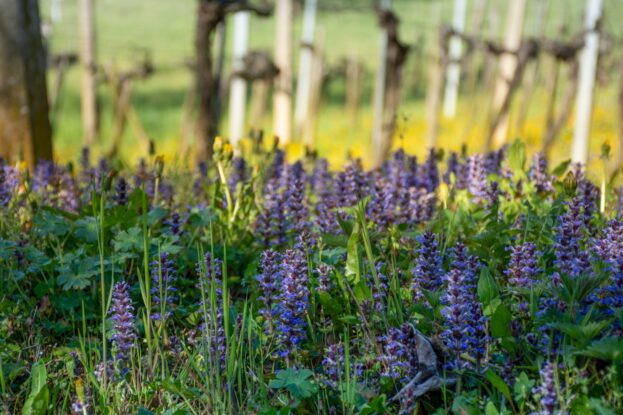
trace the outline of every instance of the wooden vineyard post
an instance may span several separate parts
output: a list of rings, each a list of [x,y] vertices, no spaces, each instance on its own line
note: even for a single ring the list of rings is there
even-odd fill
[[[316,128],[321,99],[321,95],[324,78],[325,64],[323,53],[323,37],[321,36],[318,40],[313,51],[313,55],[311,75],[309,90],[310,90],[308,100],[309,100],[308,109],[303,124],[302,131],[303,141],[308,149],[312,149],[315,142]]]
[[[79,0],[80,40],[80,61],[82,69],[81,80],[81,112],[84,145],[89,145],[97,140],[99,131],[99,120],[97,90],[97,83],[96,36],[93,0]]]
[[[509,3],[507,18],[506,22],[507,26],[504,42],[504,47],[506,51],[499,59],[499,74],[495,86],[493,101],[494,116],[499,117],[499,122],[496,123],[490,139],[488,140],[487,147],[499,148],[506,142],[509,124],[509,115],[507,110],[500,113],[510,91],[509,84],[516,71],[518,63],[518,59],[517,55],[508,52],[518,51],[521,44],[524,19],[526,4],[526,0],[515,0]]]
[[[349,57],[346,62],[346,90],[345,101],[346,110],[350,118],[353,125],[357,123],[361,90],[361,83],[363,72],[362,64],[354,57]]]
[[[31,169],[39,159],[51,160],[53,156],[47,90],[45,57],[40,28],[39,6],[37,0],[0,0],[0,27],[4,32],[0,37],[0,156],[10,160],[20,158],[26,161]]]
[[[382,27],[380,36],[378,64],[375,81],[373,108],[373,121],[372,142],[374,165],[379,164],[384,158],[384,154],[379,154],[384,146],[383,140],[385,135],[383,134],[384,124],[385,91],[386,87],[386,73],[388,41],[388,35],[386,27]],[[381,12],[388,11],[391,6],[391,0],[382,0],[379,8]]]
[[[273,115],[274,133],[279,139],[280,145],[286,145],[290,142],[292,129],[292,35],[293,13],[293,0],[276,0],[275,19],[276,26],[275,37],[275,63],[279,69],[279,73],[275,80],[275,89],[273,97]]]
[[[312,74],[316,53],[314,41],[317,0],[305,0],[304,17],[301,43],[300,47],[299,68],[297,83],[295,106],[295,130],[300,134],[303,130],[305,120],[308,114],[311,103]]]
[[[231,80],[229,107],[229,138],[235,150],[238,151],[238,141],[244,137],[247,87],[247,82],[241,77],[236,75],[236,71],[241,71],[244,67],[244,58],[248,50],[250,13],[247,11],[242,11],[234,14],[233,19],[234,32],[233,37],[233,67],[234,73]]]
[[[446,55],[447,43],[447,39],[446,30],[438,25],[438,33],[436,46],[436,50],[433,55],[433,64],[430,64],[428,84],[426,99],[426,113],[427,127],[425,143],[427,148],[432,148],[436,147],[439,125],[439,115],[441,103],[441,97],[443,90],[443,75],[447,59]],[[441,14],[440,4],[436,2],[433,16],[434,21],[439,23]]]
[[[454,118],[456,114],[460,77],[461,66],[459,61],[461,57],[462,47],[462,39],[455,35],[450,38],[449,52],[448,56],[450,61],[447,68],[446,76],[444,102],[443,109],[443,113],[446,118]],[[467,5],[467,0],[455,0],[452,27],[454,31],[461,33],[464,31]]]
[[[599,32],[598,23],[601,16],[602,0],[587,0],[586,6],[584,47],[580,54],[579,63],[578,88],[576,102],[576,119],[571,155],[572,162],[586,163],[588,160],[589,140],[592,112],[593,97],[597,65],[599,41]]]

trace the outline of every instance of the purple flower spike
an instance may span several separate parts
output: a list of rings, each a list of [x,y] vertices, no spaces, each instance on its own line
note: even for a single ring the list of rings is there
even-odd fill
[[[511,254],[510,262],[505,274],[508,278],[508,283],[512,286],[520,288],[528,288],[535,284],[537,275],[541,272],[537,259],[541,254],[534,243],[530,242],[527,242],[510,248]]]
[[[559,271],[573,277],[589,271],[591,266],[588,252],[580,246],[586,230],[581,199],[577,197],[567,204],[567,211],[560,218],[560,223],[557,229],[557,234],[555,238],[555,253],[556,259],[553,263],[558,267]]]
[[[537,387],[533,389],[533,393],[539,397],[539,401],[541,408],[541,410],[535,414],[542,415],[553,415],[559,413],[557,410],[558,406],[558,400],[555,382],[555,378],[554,363],[547,361],[540,371],[541,377],[541,384]]]
[[[133,308],[129,294],[129,285],[125,282],[121,281],[116,283],[113,288],[112,297],[112,304],[109,311],[110,317],[114,325],[114,332],[112,340],[116,353],[116,357],[117,361],[125,365],[136,340],[136,334],[134,326],[134,321]]]
[[[300,345],[306,338],[306,326],[307,328],[306,316],[309,305],[309,295],[307,262],[305,256],[302,251],[289,249],[285,252],[282,262],[282,267],[283,277],[281,285],[281,291],[277,308],[277,317],[276,328],[280,347],[279,354],[282,357],[287,357],[298,349]]]
[[[475,203],[477,203],[483,199],[486,195],[487,185],[487,174],[484,157],[480,154],[475,154],[468,158],[467,170],[468,168],[468,178],[467,187]]]
[[[170,316],[171,313],[169,309],[175,300],[177,290],[174,285],[177,278],[177,273],[174,262],[169,258],[167,253],[163,252],[160,256],[159,260],[152,261],[151,266],[152,288],[151,286],[152,304],[152,312],[151,319],[158,321],[163,320]]]
[[[411,288],[415,302],[423,301],[424,297],[422,290],[426,290],[430,291],[438,289],[442,283],[441,278],[443,274],[442,261],[437,241],[434,232],[428,231],[416,238],[420,245],[416,251],[416,259],[415,266],[412,270],[413,280]]]
[[[281,260],[281,256],[276,252],[272,250],[267,250],[262,253],[260,264],[260,273],[256,278],[260,287],[261,293],[258,299],[261,305],[260,314],[263,316],[266,323],[266,332],[271,335],[273,331],[273,322],[276,310],[276,304],[278,301],[278,293],[283,277],[282,270],[280,266]]]
[[[529,172],[529,178],[534,183],[536,190],[540,193],[544,193],[553,192],[552,177],[548,172],[548,166],[547,159],[544,153],[540,152],[533,155],[532,162]]]

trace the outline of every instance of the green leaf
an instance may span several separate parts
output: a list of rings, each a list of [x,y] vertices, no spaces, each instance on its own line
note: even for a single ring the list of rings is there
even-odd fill
[[[610,337],[605,339],[594,342],[584,350],[577,353],[577,354],[607,361],[620,362],[623,358],[623,338]]]
[[[522,177],[526,175],[524,169],[526,161],[526,153],[525,146],[521,140],[515,140],[509,149],[508,154],[508,160],[509,166],[511,170],[515,176]]]
[[[499,292],[497,284],[495,280],[492,276],[488,268],[484,267],[481,271],[477,289],[479,297],[481,301],[484,305],[488,305],[495,297],[497,297]]]
[[[569,160],[564,161],[554,168],[552,172],[553,175],[559,177],[567,171],[569,166],[571,162],[570,158]]]
[[[284,389],[288,390],[294,399],[301,400],[309,397],[318,392],[318,386],[309,379],[314,373],[308,369],[297,369],[289,368],[278,372],[276,378],[270,382],[269,386],[274,389]]]
[[[495,405],[493,402],[489,401],[486,406],[485,409],[485,414],[488,415],[499,415],[499,412],[495,406]]]
[[[22,410],[23,415],[45,414],[48,408],[50,399],[50,394],[47,385],[47,373],[45,365],[42,361],[35,362],[31,369],[31,390]]]
[[[513,389],[514,395],[516,400],[521,402],[531,395],[531,392],[535,384],[535,381],[528,378],[527,374],[525,372],[521,372],[519,376],[516,380]]]
[[[492,316],[490,325],[491,329],[491,333],[494,338],[499,338],[508,337],[512,336],[511,325],[511,321],[512,317],[511,313],[508,308],[505,304],[500,304],[497,308]]]
[[[98,227],[97,218],[93,217],[86,217],[76,221],[74,225],[75,227],[74,233],[79,240],[84,242],[96,244],[98,240],[97,227]]]
[[[122,231],[117,234],[114,239],[113,244],[116,251],[121,252],[139,252],[143,250],[143,239],[142,230],[137,227],[132,227],[126,231]]]
[[[494,387],[500,392],[510,401],[512,401],[511,393],[509,387],[499,375],[490,369],[486,371],[485,375],[492,385]],[[497,409],[494,407],[496,413],[498,413]],[[487,415],[489,413],[487,408]],[[492,404],[491,402],[488,403]],[[488,408],[488,404],[487,407]]]
[[[345,275],[350,282],[355,285],[359,282],[360,276],[360,268],[361,254],[359,250],[359,225],[355,224],[352,231],[347,244],[347,257],[346,264]]]

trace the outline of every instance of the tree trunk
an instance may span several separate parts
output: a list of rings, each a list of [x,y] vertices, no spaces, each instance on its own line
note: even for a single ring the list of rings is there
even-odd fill
[[[499,58],[499,74],[494,91],[493,106],[493,113],[499,116],[499,121],[495,123],[495,129],[492,135],[492,142],[488,142],[488,147],[493,147],[498,148],[505,144],[508,135],[509,119],[508,111],[500,112],[509,93],[509,85],[515,73],[518,64],[516,55],[505,53]],[[504,49],[511,51],[517,51],[521,43],[525,11],[527,0],[516,0],[509,3],[507,18],[507,27],[504,42]]]
[[[586,6],[585,23],[585,29],[586,31],[584,47],[580,54],[579,65],[579,80],[576,104],[576,121],[573,140],[571,156],[572,161],[582,163],[588,162],[589,138],[591,124],[593,97],[595,82],[595,78],[597,67],[599,40],[599,34],[597,25],[601,16],[602,0],[587,0]]]
[[[350,118],[353,125],[356,125],[358,117],[360,97],[361,93],[362,64],[354,57],[347,58],[346,69],[346,103],[345,101],[346,110]]]
[[[245,120],[247,89],[247,83],[242,77],[234,75],[231,81],[229,108],[229,138],[234,148],[237,152],[239,140],[245,136]],[[232,50],[233,58],[233,63],[232,68],[234,72],[244,70],[244,58],[248,50],[250,11],[237,12],[233,17],[233,46]]]
[[[97,139],[99,131],[99,121],[96,74],[97,70],[96,51],[96,36],[94,16],[94,7],[93,0],[80,0],[80,59],[82,68],[81,91],[81,110],[83,134],[83,140],[86,145],[90,145]]]
[[[450,61],[447,68],[445,87],[445,91],[443,113],[446,118],[454,118],[456,111],[460,79],[460,73],[461,67],[458,61],[461,57],[462,47],[462,41],[459,36],[452,36],[450,40],[449,51],[449,57]],[[466,11],[467,7],[467,0],[455,0],[452,28],[459,33],[464,33]]]
[[[292,122],[292,37],[293,11],[293,0],[276,0],[275,19],[276,26],[275,37],[275,64],[279,69],[279,73],[275,80],[275,90],[273,96],[273,101],[274,133],[278,138],[281,145],[285,145],[289,143],[291,138]]]
[[[0,0],[0,156],[10,159],[21,158],[32,168],[38,159],[53,159],[46,79],[46,64],[40,28],[38,0]]]
[[[313,57],[310,77],[309,94],[308,98],[309,102],[302,128],[303,141],[308,149],[313,149],[315,142],[316,129],[321,100],[324,75],[324,66],[325,64],[323,54],[323,39],[321,36],[313,50]]]
[[[212,35],[218,23],[218,17],[216,13],[215,4],[209,0],[199,0],[196,25],[195,42],[195,83],[198,99],[198,104],[196,124],[196,146],[195,150],[197,161],[205,161],[211,156],[214,137],[212,133],[214,128],[213,87]]]

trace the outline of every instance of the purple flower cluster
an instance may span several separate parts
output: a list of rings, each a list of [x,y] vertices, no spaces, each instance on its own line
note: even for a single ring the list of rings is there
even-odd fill
[[[422,290],[432,291],[438,289],[442,283],[441,279],[443,274],[442,259],[439,251],[438,242],[434,233],[430,231],[427,231],[416,238],[419,244],[416,253],[415,267],[411,271],[413,278],[411,289],[413,296],[415,302],[423,301],[424,297]]]
[[[304,253],[298,250],[285,250],[282,261],[283,278],[281,282],[281,288],[276,311],[276,330],[279,342],[279,356],[287,358],[297,350],[306,337],[306,315],[308,311],[310,290],[309,292],[307,262]]]
[[[445,329],[442,334],[442,338],[446,346],[450,351],[454,360],[448,363],[449,368],[463,368],[468,364],[461,359],[461,354],[467,353],[478,362],[484,357],[487,340],[486,329],[486,320],[482,313],[481,305],[476,295],[477,271],[478,267],[476,257],[468,256],[465,246],[460,243],[455,248],[455,257],[450,271],[443,277],[446,284],[446,290],[441,299],[444,306],[441,312],[445,319]]]
[[[485,164],[485,157],[481,154],[474,154],[468,158],[467,165],[467,188],[472,196],[474,202],[478,203],[486,197],[487,185],[487,172]]]
[[[112,337],[117,362],[126,366],[131,351],[134,346],[136,338],[136,334],[134,326],[134,311],[129,294],[129,285],[125,282],[121,281],[116,283],[113,288],[112,297],[112,304],[109,311],[110,318],[113,322],[114,328],[114,333]]]
[[[210,252],[206,252],[204,256],[203,261],[197,264],[197,272],[200,277],[199,287],[203,297],[199,305],[199,309],[202,321],[199,327],[201,333],[201,337],[208,348],[213,362],[223,364],[226,356],[226,335],[224,321],[223,294],[222,279],[222,264],[220,260],[213,258]]]
[[[548,166],[547,159],[544,153],[540,152],[533,155],[531,166],[528,172],[530,180],[534,183],[536,190],[540,193],[548,193],[553,191],[552,178],[548,171]]]
[[[170,234],[176,237],[178,237],[182,234],[185,221],[183,217],[177,212],[174,212],[170,214],[169,218],[162,222],[167,226],[167,227]]]
[[[534,388],[532,392],[539,397],[539,401],[541,410],[535,414],[542,415],[553,415],[557,414],[558,403],[557,390],[556,391],[554,363],[547,361],[540,370],[541,378],[541,383],[538,387]]]
[[[151,293],[151,300],[152,312],[151,319],[157,321],[164,320],[171,315],[170,307],[176,299],[176,294],[177,290],[174,285],[177,278],[177,271],[173,260],[169,258],[168,253],[162,252],[158,260],[151,261],[151,276],[152,280]]]
[[[402,381],[412,378],[416,373],[418,369],[417,338],[412,326],[405,323],[399,328],[390,328],[387,336],[382,336],[379,340],[385,353],[377,358],[382,366],[382,376]]]
[[[128,201],[128,197],[129,189],[128,184],[125,178],[119,177],[116,182],[115,191],[115,195],[114,193],[113,199],[118,206],[123,206],[127,205]]]
[[[580,198],[576,197],[567,205],[567,211],[560,218],[555,239],[555,254],[556,258],[554,262],[560,272],[570,276],[575,277],[590,270],[591,265],[589,256],[587,251],[582,248],[582,242],[586,230],[582,206],[582,202]]]
[[[508,279],[508,283],[512,286],[518,288],[529,288],[536,283],[536,277],[542,271],[538,265],[538,258],[541,254],[537,249],[536,245],[532,242],[526,242],[510,248],[511,256],[508,268],[504,272]]]
[[[284,196],[280,184],[280,180],[276,178],[272,178],[267,182],[264,194],[264,201],[262,206],[262,210],[257,216],[255,223],[255,230],[261,235],[264,246],[278,246],[286,243],[286,218],[284,202]]]
[[[329,345],[325,350],[321,364],[323,373],[329,386],[333,388],[337,388],[341,382],[345,382],[347,378],[345,359],[345,355],[344,344],[341,342]],[[361,376],[363,372],[363,366],[360,364],[352,361],[349,368],[349,376],[351,381]]]
[[[608,264],[616,264],[618,258],[623,257],[623,222],[619,219],[612,219],[603,230],[601,236],[592,240],[593,250],[598,258]]]
[[[309,213],[307,205],[306,192],[306,188],[307,178],[302,163],[299,161],[294,164],[286,167],[285,175],[284,204],[285,216],[289,233],[296,235],[309,230],[310,226],[309,221]]]
[[[262,308],[258,312],[263,316],[265,323],[267,333],[272,335],[273,329],[273,322],[276,310],[276,301],[278,296],[279,288],[283,278],[282,270],[280,266],[281,256],[276,252],[272,250],[265,250],[262,254],[260,262],[260,273],[256,278],[259,284],[260,290],[260,295],[258,298]]]
[[[10,189],[9,183],[7,177],[7,171],[4,160],[0,157],[0,207],[7,207],[11,199],[12,195],[12,189]]]
[[[330,277],[331,271],[331,267],[324,263],[319,265],[317,269],[318,279],[318,287],[317,287],[320,292],[328,292],[332,289]]]

